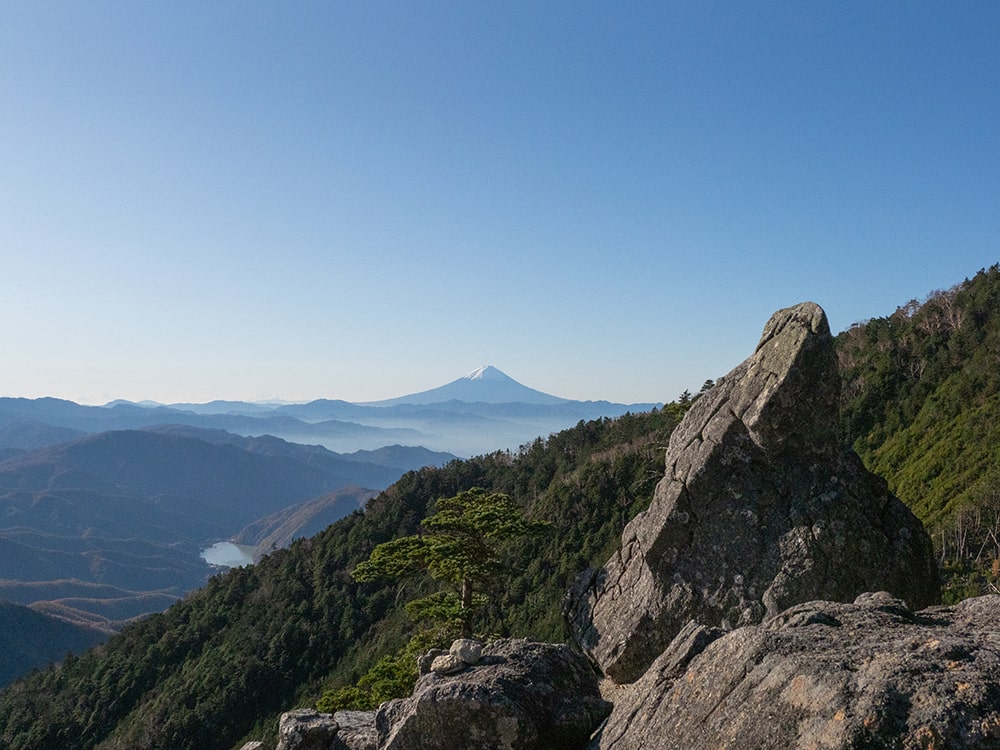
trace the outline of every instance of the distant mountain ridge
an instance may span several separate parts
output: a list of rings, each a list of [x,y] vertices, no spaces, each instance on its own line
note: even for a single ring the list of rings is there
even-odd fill
[[[287,547],[295,538],[309,538],[322,531],[333,523],[354,511],[362,509],[367,501],[379,493],[375,491],[352,486],[341,489],[307,502],[281,510],[251,523],[232,538],[235,543],[257,547],[257,557],[279,548]]]
[[[321,530],[412,469],[446,465],[460,455],[486,454],[529,444],[584,421],[650,410],[655,404],[630,405],[566,400],[525,386],[488,364],[439,388],[369,405],[326,398],[303,404],[218,401],[200,405],[115,402],[93,407],[58,398],[0,398],[0,597],[77,624],[112,632],[136,617],[159,610],[205,580],[211,569],[197,556],[202,546],[229,539],[268,549]]]
[[[585,420],[648,410],[654,405],[624,405],[566,400],[526,387],[492,366],[484,366],[445,386],[373,405],[323,399],[304,404],[251,404],[235,401],[167,405],[116,400],[103,406],[88,406],[57,398],[0,398],[0,598],[31,607],[35,612],[109,633],[134,619],[162,609],[205,581],[211,570],[198,551],[216,541],[238,541],[266,551],[320,530],[363,506],[371,496],[414,468],[444,465],[464,455],[516,448]]]
[[[379,449],[388,445],[421,446],[432,451],[468,456],[518,447],[586,420],[650,411],[661,403],[618,404],[606,401],[577,401],[554,396],[525,386],[491,365],[485,365],[458,379],[440,387],[392,399],[367,403],[353,403],[337,399],[320,399],[300,404],[215,401],[205,404],[158,404],[113,401],[103,406],[86,406],[59,399],[0,398],[0,453],[58,442],[83,433],[145,428],[169,424],[223,431],[249,437],[271,435],[294,443],[317,444],[339,453]]]

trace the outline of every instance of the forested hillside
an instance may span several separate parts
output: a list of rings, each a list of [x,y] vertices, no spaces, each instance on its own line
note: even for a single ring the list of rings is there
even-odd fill
[[[63,658],[67,652],[80,652],[107,639],[107,635],[92,629],[75,626],[28,608],[0,600],[0,654],[4,655],[0,663],[0,687],[33,668],[43,667],[54,660]]]
[[[590,564],[602,563],[616,546],[624,524],[647,505],[662,471],[663,449],[684,408],[671,405],[655,412],[592,421],[523,447],[518,453],[502,452],[410,473],[370,502],[365,512],[354,513],[315,537],[265,557],[257,565],[218,576],[166,612],[129,626],[104,646],[19,682],[0,694],[0,746],[7,748],[195,748],[236,746],[249,733],[264,737],[274,730],[276,712],[315,701],[324,689],[353,683],[379,657],[402,646],[414,628],[402,615],[400,605],[420,592],[420,582],[407,587],[354,583],[348,572],[380,542],[414,532],[433,501],[476,486],[508,494],[533,517],[554,525],[495,603],[487,622],[492,632],[564,641],[561,602],[574,577]]]
[[[924,302],[912,300],[888,316],[857,324],[836,337],[843,380],[842,424],[845,436],[871,470],[886,478],[892,490],[916,513],[931,533],[950,579],[946,595],[952,598],[995,590],[1000,566],[992,563],[1000,557],[1000,266],[994,265],[957,285],[931,294]]]

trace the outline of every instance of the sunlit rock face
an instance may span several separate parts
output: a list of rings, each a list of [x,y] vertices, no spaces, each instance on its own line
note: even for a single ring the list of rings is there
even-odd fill
[[[378,750],[568,750],[585,747],[592,734],[612,708],[599,694],[597,674],[585,658],[564,644],[539,643],[520,639],[501,639],[484,646],[474,664],[447,676],[431,670],[420,677],[410,698],[384,702],[374,715]],[[452,656],[459,651],[453,646]]]
[[[625,527],[621,550],[602,568],[583,575],[571,594],[568,613],[577,642],[608,676],[621,683],[637,680],[689,621],[725,629],[760,622],[794,604],[815,599],[850,601],[864,591],[887,590],[917,609],[939,601],[938,579],[931,543],[920,522],[855,455],[840,444],[838,433],[840,381],[832,338],[824,311],[809,301],[773,314],[754,353],[697,400],[671,437],[666,454],[665,471],[649,508]]]
[[[798,604],[766,622],[727,633],[694,624],[681,633],[638,681],[613,692],[614,710],[589,750],[634,750],[641,747],[668,750],[743,750],[747,748],[822,748],[826,750],[856,750],[860,748],[956,748],[984,750],[1000,747],[1000,642],[996,634],[1000,595],[966,600],[953,607],[932,607],[913,614],[903,602],[884,592],[870,592],[850,604],[819,601]]]

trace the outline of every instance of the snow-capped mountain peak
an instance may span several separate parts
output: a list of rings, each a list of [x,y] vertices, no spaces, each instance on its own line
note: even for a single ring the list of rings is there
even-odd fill
[[[520,403],[553,405],[567,402],[567,400],[541,392],[523,385],[492,365],[483,365],[465,376],[440,387],[390,400],[375,402],[370,405],[388,406],[400,404],[419,404],[423,405],[453,401],[489,403]]]
[[[496,379],[510,379],[506,375],[496,368],[491,365],[483,365],[466,375],[464,379],[475,381],[475,380]]]

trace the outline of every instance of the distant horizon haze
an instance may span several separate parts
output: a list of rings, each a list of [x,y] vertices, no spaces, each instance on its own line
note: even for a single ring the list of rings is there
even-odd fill
[[[514,377],[492,364],[484,364],[459,377],[429,388],[403,393],[399,395],[381,399],[355,400],[335,395],[320,395],[315,397],[294,400],[276,397],[250,398],[239,398],[227,396],[197,400],[187,399],[172,401],[150,398],[135,399],[123,397],[116,397],[105,400],[84,400],[49,394],[42,396],[24,396],[20,394],[0,394],[12,398],[57,398],[88,406],[109,406],[119,402],[150,406],[167,406],[174,407],[186,404],[201,405],[217,402],[234,402],[265,405],[288,405],[305,404],[322,400],[345,401],[349,403],[361,405],[387,405],[397,402],[417,403],[410,397],[420,397],[466,380],[474,382],[480,379],[484,371],[491,371],[527,390],[536,392],[543,396],[551,397],[555,401],[605,401],[624,404],[644,404],[665,403],[671,399],[655,399],[624,401],[618,401],[608,398],[575,399],[565,397],[536,388]]]

